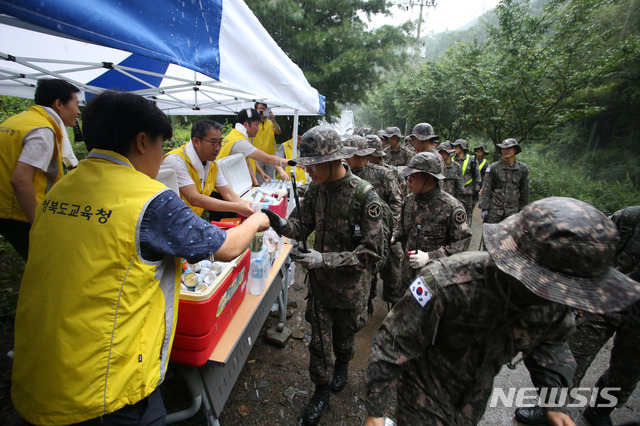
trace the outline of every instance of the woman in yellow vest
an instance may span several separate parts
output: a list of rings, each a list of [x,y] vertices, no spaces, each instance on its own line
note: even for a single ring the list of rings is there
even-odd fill
[[[36,424],[69,424],[93,420],[98,424],[119,424],[126,418],[130,424],[164,423],[166,413],[158,388],[164,378],[176,324],[180,278],[179,256],[194,262],[214,254],[217,260],[231,260],[247,248],[255,233],[270,226],[266,215],[257,212],[238,227],[225,232],[197,217],[172,190],[155,180],[162,160],[162,144],[173,134],[169,120],[154,104],[139,96],[125,93],[105,92],[95,98],[83,113],[83,130],[90,155],[56,184],[37,207],[31,235],[32,239],[21,288],[15,320],[15,355],[12,374],[12,400],[18,411],[28,422]]]
[[[263,102],[255,102],[254,107],[259,113],[261,120],[258,132],[253,139],[252,142],[254,146],[268,154],[272,155],[276,155],[276,144],[275,135],[281,135],[281,129],[275,118],[275,114],[269,109],[267,104]],[[275,168],[270,164],[260,162],[256,162],[256,169],[259,173],[256,177],[260,179],[262,174],[259,171],[261,170],[271,178],[275,178]]]
[[[34,219],[36,206],[55,182],[63,176],[63,158],[67,166],[75,166],[77,162],[72,150],[66,133],[65,126],[73,127],[79,113],[78,88],[64,80],[56,79],[40,79],[35,94],[35,104],[29,110],[13,116],[0,124],[0,233],[26,261],[29,242],[29,232]]]
[[[292,158],[293,152],[293,132],[292,134],[292,139],[289,140],[280,145],[275,155],[280,158],[283,158],[289,160],[294,159]],[[299,167],[295,167],[295,176],[297,184],[304,184],[308,183],[306,177],[305,170]],[[298,127],[298,132],[297,139],[296,148],[299,146],[302,136],[307,130],[307,126],[302,123],[300,123]],[[285,167],[286,178],[290,178],[291,170],[291,166]],[[279,173],[280,179],[285,179],[285,177]]]
[[[200,217],[205,209],[217,212],[233,212],[247,217],[255,213],[251,208],[251,201],[241,199],[228,184],[222,172],[219,172],[215,159],[221,148],[223,126],[219,122],[204,119],[193,123],[191,131],[191,141],[167,153],[163,161],[163,165],[167,165],[175,170],[181,199]],[[209,196],[215,191],[219,192],[220,198]]]
[[[285,173],[282,167],[286,165],[283,160],[275,156],[266,153],[252,145],[249,140],[257,134],[260,126],[260,116],[256,109],[248,108],[238,112],[234,129],[224,138],[221,149],[216,159],[221,159],[233,154],[240,153],[246,157],[253,185],[259,187],[259,183],[255,175],[256,169],[254,160],[274,165],[276,170],[283,176]],[[265,180],[271,179],[265,174],[261,177]]]

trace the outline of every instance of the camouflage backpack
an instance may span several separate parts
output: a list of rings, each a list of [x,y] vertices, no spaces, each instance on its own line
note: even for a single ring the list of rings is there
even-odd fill
[[[349,222],[356,231],[360,232],[360,226],[359,221],[363,213],[363,209],[366,204],[366,201],[373,187],[368,181],[361,179],[349,206],[348,215]],[[384,243],[382,249],[381,259],[376,263],[372,272],[375,275],[380,271],[387,261],[390,251],[392,234],[394,222],[393,216],[391,210],[385,200],[379,199],[382,210]],[[319,188],[317,184],[311,182],[308,187],[307,192],[307,196],[316,201]]]

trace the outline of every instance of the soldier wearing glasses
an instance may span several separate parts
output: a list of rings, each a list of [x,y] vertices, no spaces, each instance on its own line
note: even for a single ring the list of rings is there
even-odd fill
[[[218,168],[215,160],[221,148],[223,126],[218,122],[210,120],[200,120],[193,124],[191,132],[191,140],[168,153],[163,160],[163,164],[172,167],[176,172],[180,195],[187,205],[198,215],[202,215],[204,209],[213,211],[234,212],[247,217],[255,213],[251,208],[251,202],[240,198],[227,183],[222,173],[218,173]],[[223,199],[209,196],[215,190]]]

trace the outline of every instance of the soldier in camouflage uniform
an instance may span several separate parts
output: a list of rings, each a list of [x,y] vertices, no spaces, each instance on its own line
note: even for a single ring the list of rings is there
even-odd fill
[[[640,380],[640,359],[638,352],[640,345],[640,302],[636,302],[629,308],[623,311],[600,314],[589,312],[580,312],[576,319],[577,329],[568,344],[577,364],[572,387],[579,387],[586,372],[604,344],[615,334],[613,347],[611,351],[609,368],[597,381],[594,387],[600,389],[613,387],[619,390],[609,392],[609,396],[617,398],[616,406],[604,407],[599,405],[611,405],[609,398],[597,398],[593,407],[588,407],[583,414],[592,426],[611,425],[610,413],[617,407],[622,407],[633,392]],[[636,281],[640,282],[640,206],[632,206],[614,213],[611,218],[620,233],[620,239],[614,260],[614,268]],[[544,424],[544,412],[539,406],[516,409],[516,419],[526,424]]]
[[[476,162],[480,171],[481,177],[484,180],[485,173],[488,165],[489,165],[488,161],[486,157],[490,152],[486,149],[486,144],[482,143],[477,147],[473,149],[476,158]]]
[[[398,174],[393,170],[387,167],[369,162],[369,158],[378,150],[378,146],[370,146],[365,138],[353,135],[345,140],[345,145],[356,149],[354,155],[347,160],[353,174],[371,183],[376,192],[389,207],[393,217],[394,227],[400,227],[400,217],[403,197],[403,193],[397,179]],[[386,262],[380,271],[383,282],[383,300],[394,304],[404,293],[400,277],[400,270],[402,257],[402,246],[395,242],[391,246],[391,251]],[[377,275],[373,275],[368,307],[370,316],[373,311],[372,301],[377,293]],[[378,138],[368,134],[367,139]]]
[[[462,178],[462,167],[456,162],[451,160],[451,156],[454,152],[450,142],[446,141],[437,147],[437,151],[441,155],[445,162],[446,168],[444,172],[445,179],[441,183],[441,189],[451,195],[455,197],[455,194],[463,192],[464,188]]]
[[[536,201],[519,213],[498,224],[484,224],[483,235],[488,252],[469,252],[435,260],[427,264],[409,290],[388,315],[374,338],[366,378],[366,408],[369,415],[366,425],[382,425],[388,396],[397,388],[397,423],[412,425],[474,425],[481,419],[493,387],[493,380],[503,365],[509,362],[520,352],[529,370],[534,387],[552,388],[547,395],[571,384],[575,363],[568,346],[568,338],[575,327],[571,307],[596,312],[622,309],[640,298],[640,285],[610,267],[615,253],[617,238],[615,226],[594,207],[574,199],[555,197]],[[574,424],[562,407],[550,409],[546,414],[550,424]]]
[[[408,166],[400,168],[401,173],[408,178],[409,189],[411,193],[405,198],[402,209],[401,227],[395,229],[394,240],[402,243],[404,255],[402,271],[402,283],[405,288],[411,283],[421,268],[426,264],[428,260],[447,256],[467,250],[471,239],[471,233],[462,204],[452,196],[441,190],[437,184],[438,180],[444,179],[440,162],[442,156],[429,152],[414,155]],[[418,237],[417,225],[421,225],[421,231]]]
[[[314,248],[305,253],[295,248],[290,255],[296,262],[309,270],[310,287],[305,319],[310,322],[312,330],[310,346],[310,376],[316,387],[313,397],[304,408],[302,418],[305,424],[317,424],[329,402],[329,389],[337,392],[343,389],[347,381],[348,364],[355,354],[354,339],[355,333],[365,326],[367,319],[367,304],[372,278],[371,271],[381,259],[383,245],[383,221],[381,200],[374,191],[369,191],[366,200],[360,208],[357,223],[351,223],[347,212],[362,180],[348,171],[341,163],[341,159],[350,157],[354,150],[344,147],[338,134],[329,127],[314,127],[303,135],[300,145],[300,157],[294,161],[306,169],[312,180],[304,198],[286,220],[265,209],[265,213],[269,216],[272,228],[278,233],[294,239],[306,238],[315,230]],[[336,359],[334,367],[331,362],[334,355]]]
[[[529,202],[529,170],[527,165],[515,159],[516,154],[521,153],[521,148],[515,139],[510,138],[497,145],[502,149],[503,159],[492,164],[487,168],[482,188],[482,198],[480,205],[482,219],[484,223],[497,223],[510,216],[522,210]]]
[[[439,136],[435,134],[432,126],[428,123],[420,123],[415,125],[411,133],[408,137],[411,142],[416,153],[427,152],[431,152],[439,157],[443,172],[446,167],[444,161],[437,152],[434,142],[439,139]]]
[[[408,149],[401,144],[401,140],[403,137],[398,127],[388,127],[385,129],[386,139],[389,146],[384,151],[386,155],[385,162],[390,165],[395,166],[401,166],[405,165],[409,162],[413,155]]]
[[[468,219],[471,224],[473,209],[478,199],[478,195],[482,187],[482,180],[480,172],[477,166],[476,159],[468,153],[468,141],[461,139],[457,139],[452,145],[455,151],[455,162],[461,165],[464,186],[463,191],[454,195],[464,204]]]

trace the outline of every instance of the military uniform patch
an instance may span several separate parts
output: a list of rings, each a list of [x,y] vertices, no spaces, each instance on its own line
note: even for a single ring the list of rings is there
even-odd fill
[[[367,212],[368,216],[372,219],[376,219],[380,217],[382,213],[382,206],[378,203],[373,203],[368,207]]]
[[[466,213],[464,209],[459,209],[455,211],[454,212],[454,220],[458,223],[463,223],[467,221],[467,217]]]
[[[421,276],[419,276],[411,283],[410,288],[411,292],[420,305],[423,307],[430,301],[433,295]]]

